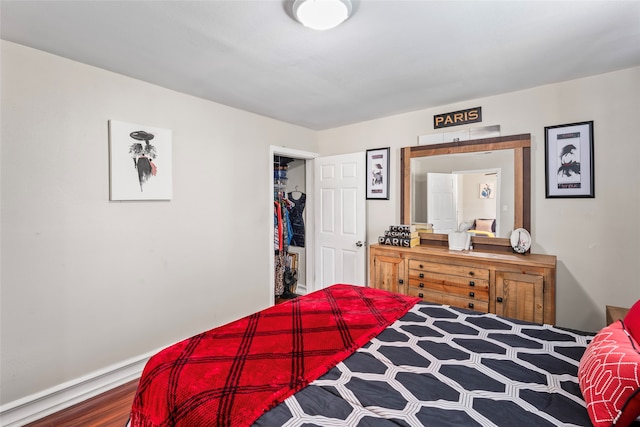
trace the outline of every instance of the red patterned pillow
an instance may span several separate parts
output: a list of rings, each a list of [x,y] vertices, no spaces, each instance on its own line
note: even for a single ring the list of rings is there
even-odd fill
[[[638,300],[631,308],[623,320],[625,328],[634,339],[636,342],[640,342],[640,300]]]
[[[592,422],[596,427],[613,426],[619,426],[624,427],[630,425],[640,414],[640,345],[625,331],[622,321],[617,321],[601,330],[588,346],[579,364],[578,376],[580,388],[587,405],[587,409]]]

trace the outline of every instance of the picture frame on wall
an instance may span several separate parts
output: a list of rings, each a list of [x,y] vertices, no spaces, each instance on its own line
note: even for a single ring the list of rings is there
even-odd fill
[[[481,183],[483,184],[479,184],[479,198],[484,199],[494,199],[495,197],[494,185],[490,183]]]
[[[595,198],[593,121],[583,122],[545,127],[545,174],[546,198]]]
[[[172,130],[113,120],[109,120],[109,152],[110,174],[110,201],[119,201],[172,200]]]
[[[390,175],[389,171],[390,163],[390,147],[366,150],[366,199],[371,200],[389,200],[389,179]]]

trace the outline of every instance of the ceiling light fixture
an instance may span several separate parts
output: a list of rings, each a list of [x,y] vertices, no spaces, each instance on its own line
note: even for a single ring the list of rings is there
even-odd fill
[[[351,0],[295,0],[293,4],[293,14],[298,21],[306,27],[318,30],[326,30],[336,27],[348,18],[352,10],[351,4]]]

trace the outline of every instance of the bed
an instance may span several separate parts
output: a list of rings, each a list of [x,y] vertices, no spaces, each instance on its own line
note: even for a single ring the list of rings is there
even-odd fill
[[[131,412],[129,427],[186,426],[308,426],[551,426],[630,425],[640,413],[640,372],[633,373],[633,360],[628,358],[624,378],[601,385],[603,375],[611,380],[611,357],[610,334],[595,334],[524,322],[437,304],[424,303],[414,298],[360,286],[334,285],[176,343],[151,358],[143,371]],[[619,396],[602,399],[602,389],[614,384]],[[630,320],[640,322],[640,303]],[[616,331],[628,334],[622,322],[615,322]],[[592,345],[600,338],[601,346]],[[634,341],[631,337],[631,359]]]
[[[475,219],[471,225],[467,232],[471,234],[489,237],[495,237],[496,229],[496,219]]]

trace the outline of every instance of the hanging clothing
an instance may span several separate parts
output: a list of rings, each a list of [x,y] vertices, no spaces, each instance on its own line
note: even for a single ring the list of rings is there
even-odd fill
[[[279,296],[283,294],[285,289],[284,281],[284,277],[286,269],[285,263],[286,261],[286,257],[284,252],[280,251],[279,253],[275,254],[274,265],[275,263],[274,292],[275,296]]]
[[[306,193],[300,193],[301,195],[298,199],[294,199],[292,191],[288,193],[288,198],[295,203],[289,211],[289,216],[293,233],[290,243],[291,246],[304,247],[305,241],[305,228],[303,212],[305,207],[306,197]]]
[[[283,251],[283,240],[282,215],[282,210],[281,205],[279,201],[274,201],[274,250],[279,251]]]
[[[285,245],[285,250],[288,250],[288,247],[290,244],[294,234],[290,219],[289,211],[286,208],[282,210],[283,212],[283,216],[282,220],[283,224],[283,237]]]

